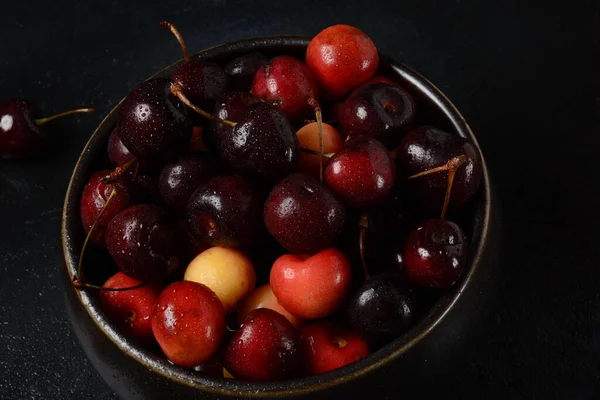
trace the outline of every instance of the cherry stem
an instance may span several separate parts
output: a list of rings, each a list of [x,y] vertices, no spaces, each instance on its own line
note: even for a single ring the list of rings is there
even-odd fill
[[[318,151],[306,148],[301,147],[300,150],[301,151],[310,154],[321,156],[328,158],[334,157],[335,153],[322,153]]]
[[[332,341],[337,347],[341,349],[347,346],[348,343],[346,339],[337,336],[333,338]]]
[[[323,123],[331,125],[337,124],[339,122],[335,120],[329,120],[327,121],[323,121]],[[316,120],[309,119],[305,119],[303,122],[304,125],[317,122]]]
[[[173,24],[170,23],[165,21],[161,21],[160,26],[168,28],[175,37],[179,44],[181,48],[184,58],[185,62],[188,62],[190,60],[188,54],[187,47],[180,33]]]
[[[76,109],[67,111],[51,116],[43,118],[35,119],[34,121],[36,125],[41,125],[48,122],[61,117],[77,113],[94,113],[96,109],[88,108],[82,108],[80,109]]]
[[[172,94],[178,98],[186,105],[199,114],[203,116],[208,119],[212,120],[228,125],[232,127],[236,126],[236,123],[231,121],[225,120],[212,115],[201,109],[192,103],[185,95],[182,91],[182,87],[177,83],[173,83],[170,90]]]
[[[104,291],[116,291],[114,292],[133,290],[147,285],[147,283],[143,282],[139,284],[133,286],[121,288],[109,288],[82,282],[78,279],[73,279],[72,285],[77,289],[90,289]]]
[[[361,214],[359,221],[360,231],[359,244],[359,248],[361,263],[364,275],[366,280],[370,280],[370,273],[369,273],[366,261],[366,237],[368,226],[368,220],[365,214]]]
[[[445,164],[441,166],[428,170],[418,173],[408,177],[408,179],[418,178],[419,177],[443,171],[448,171],[448,181],[445,196],[444,202],[441,214],[441,218],[444,218],[447,212],[449,204],[451,191],[456,172],[459,167],[466,162],[468,158],[464,153],[451,159]]]
[[[312,97],[308,99],[308,104],[314,108],[315,115],[317,122],[319,137],[319,148],[320,154],[319,171],[320,181],[323,182],[324,158],[323,153],[324,155],[323,131],[322,111],[320,106],[316,100]]]
[[[107,199],[105,204],[101,210],[99,214],[92,225],[86,236],[81,250],[77,268],[77,277],[73,281],[74,286],[77,281],[81,285],[85,285],[83,282],[83,262],[85,251],[89,242],[90,238],[94,231],[97,225],[108,206],[117,194],[117,190],[113,186],[111,193]]]
[[[101,182],[106,184],[116,182],[117,178],[121,176],[135,164],[136,166],[133,177],[135,178],[139,167],[139,163],[136,158],[132,158],[122,165],[117,167],[107,175],[101,178]]]

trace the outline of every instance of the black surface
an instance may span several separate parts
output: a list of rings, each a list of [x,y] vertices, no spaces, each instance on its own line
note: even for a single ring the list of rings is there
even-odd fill
[[[590,399],[600,397],[600,250],[598,233],[600,196],[596,167],[600,142],[600,4],[593,0],[525,7],[518,1],[489,2],[473,1],[399,1],[389,5],[373,1],[286,2],[180,1],[168,6],[162,2],[111,1],[92,3],[57,0],[51,3],[39,1],[17,2],[2,5],[0,32],[0,100],[22,96],[38,102],[47,115],[76,106],[96,106],[98,115],[68,118],[52,124],[56,145],[40,159],[23,162],[0,161],[0,399],[110,399],[114,396],[85,359],[68,326],[58,274],[62,267],[59,231],[62,202],[72,168],[86,140],[107,111],[137,83],[181,56],[172,36],[157,24],[165,19],[177,24],[192,51],[227,41],[265,34],[314,34],[326,26],[338,22],[354,24],[370,34],[380,50],[412,66],[443,89],[463,113],[478,136],[501,195],[506,233],[505,276],[498,304],[483,336],[465,356],[468,368],[450,371],[453,383],[445,391],[448,398],[472,396],[491,398],[561,398]]]

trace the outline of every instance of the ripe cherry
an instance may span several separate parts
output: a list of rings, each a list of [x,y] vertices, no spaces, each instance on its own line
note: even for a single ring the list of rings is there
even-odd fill
[[[345,222],[345,211],[344,206],[327,187],[308,175],[294,173],[277,183],[270,193],[264,206],[264,222],[271,235],[284,247],[292,253],[305,254],[312,254],[330,246],[334,239],[342,232]]]
[[[250,90],[254,77],[259,68],[267,63],[267,59],[261,54],[257,52],[253,52],[236,58],[227,63],[224,69],[229,78],[232,85],[235,89],[244,90]]]
[[[225,330],[225,316],[222,305],[217,296],[207,287],[199,283],[187,281],[178,281],[167,286],[160,295],[152,317],[152,327],[154,335],[165,355],[174,363],[181,366],[191,368],[208,361],[217,351]]]
[[[128,208],[116,215],[109,223],[106,230],[106,240],[107,248],[115,263],[120,270],[132,278],[145,282],[163,280],[173,270],[178,266],[180,259],[178,244],[176,240],[176,224],[161,207],[151,204],[140,204]]]
[[[368,136],[360,136],[346,141],[342,150],[337,153],[330,159],[325,172],[325,183],[348,204],[357,207],[365,207],[381,204],[386,200],[396,181],[396,173],[394,161],[381,143]]]
[[[405,253],[405,271],[410,281],[421,286],[432,288],[448,288],[458,280],[466,264],[467,250],[466,238],[461,228],[453,222],[443,219],[430,219],[417,224],[408,237]]]
[[[253,291],[247,296],[244,299],[240,304],[237,314],[237,321],[241,326],[249,313],[255,309],[266,308],[270,309],[279,313],[288,319],[293,326],[297,328],[301,326],[303,322],[303,320],[287,311],[279,302],[275,296],[270,285],[268,284],[264,284]]]
[[[190,197],[187,207],[186,216],[188,225],[193,235],[198,238],[214,245],[239,247],[237,246],[251,246],[259,237],[262,230],[262,197],[255,187],[247,180],[236,175],[216,176],[200,187]]]
[[[120,138],[119,133],[119,128],[117,127],[113,129],[109,138],[107,149],[110,162],[113,166],[117,167],[125,165],[134,160],[138,162],[137,168],[138,172],[149,171],[156,169],[149,163],[145,162],[142,160],[137,160],[135,157],[123,143]]]
[[[396,153],[396,161],[398,176],[410,178],[408,189],[421,204],[430,209],[442,209],[442,218],[448,210],[455,211],[469,201],[477,191],[482,177],[483,168],[481,156],[477,148],[467,140],[457,136],[432,127],[421,126],[414,129],[403,139]]]
[[[299,145],[303,150],[311,150],[311,153],[304,151],[300,152],[298,162],[297,171],[319,178],[321,158],[320,155],[320,141],[318,124],[314,121],[305,125],[298,130],[297,134]],[[334,154],[341,150],[343,146],[343,139],[340,133],[336,128],[329,124],[322,123],[323,151],[326,155]],[[330,159],[326,158],[324,161],[324,169]]]
[[[315,75],[319,83],[328,97],[339,98],[343,96],[355,87],[372,77],[377,69],[379,61],[378,52],[373,42],[365,33],[354,27],[346,25],[334,25],[323,30],[312,39],[307,49],[306,56],[306,63],[308,67]]]
[[[256,381],[276,380],[290,377],[297,371],[299,359],[298,348],[299,337],[294,327],[284,316],[270,309],[262,308],[249,313],[241,327],[235,334],[226,348],[224,362],[225,367],[235,378]]]
[[[151,316],[158,299],[161,289],[159,285],[141,285],[142,282],[131,278],[121,272],[119,272],[112,276],[103,284],[102,288],[107,289],[121,289],[139,286],[134,289],[121,291],[107,290],[101,290],[98,295],[102,307],[108,316],[125,334],[142,343],[148,344],[154,340],[151,323]]]
[[[46,148],[50,142],[50,137],[48,133],[42,125],[57,118],[76,113],[90,113],[95,111],[89,108],[72,110],[49,117],[43,118],[39,109],[36,105],[29,101],[21,99],[15,99],[0,104],[0,158],[23,158],[35,156],[42,152]]]
[[[236,121],[242,119],[247,108],[252,104],[260,102],[258,98],[249,92],[245,91],[228,91],[219,98],[216,103],[213,115],[223,120]],[[205,139],[207,146],[212,149],[218,148],[217,141],[224,136],[225,131],[229,133],[234,128],[231,125],[214,120],[210,121],[210,128],[207,132]]]

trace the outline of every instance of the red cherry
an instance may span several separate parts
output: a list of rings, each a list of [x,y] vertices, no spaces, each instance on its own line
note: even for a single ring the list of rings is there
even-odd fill
[[[284,255],[278,258],[273,265],[270,275],[270,283],[274,294],[281,305],[289,312],[304,319],[317,319],[331,314],[337,310],[346,298],[351,286],[351,267],[345,255],[336,248],[328,248],[312,256],[302,255]]]
[[[123,210],[133,205],[133,189],[126,179],[119,179],[115,182],[111,183],[103,182],[103,179],[111,173],[108,169],[94,173],[84,188],[81,199],[80,208],[80,213],[83,226],[87,234],[95,223],[96,224],[90,237],[90,241],[100,247],[106,247],[105,232],[108,224],[115,216]],[[106,207],[106,205],[112,195],[110,202]]]
[[[199,283],[187,281],[178,281],[170,285],[161,293],[152,317],[152,329],[155,337],[164,353],[173,363],[186,367],[193,367],[203,363],[211,358],[218,348],[224,333],[225,325],[225,316],[222,304],[216,295],[207,287]]]
[[[303,358],[303,368],[305,373],[312,375],[324,373],[339,368],[357,361],[369,355],[370,351],[368,346],[364,339],[359,335],[351,331],[339,327],[328,321],[321,321],[312,323],[305,326],[302,331],[300,339],[300,347]]]
[[[240,329],[233,337],[225,351],[224,366],[235,378],[257,381],[276,380],[289,377],[296,372],[298,365],[298,334],[292,325],[284,316],[270,309],[262,308],[253,311],[249,314]]]
[[[159,285],[145,285],[135,289],[119,291],[113,291],[103,290],[99,292],[99,299],[103,309],[111,320],[127,335],[143,343],[151,343],[154,339],[151,323],[151,316],[160,293]],[[130,288],[142,284],[142,282],[131,278],[121,272],[119,272],[112,276],[103,284],[103,288],[117,289]]]
[[[314,72],[319,83],[329,97],[338,98],[342,97],[352,89],[372,77],[378,67],[379,59],[377,50],[373,42],[365,33],[354,27],[346,25],[333,25],[318,33],[310,42],[306,54],[306,63],[309,69]]]

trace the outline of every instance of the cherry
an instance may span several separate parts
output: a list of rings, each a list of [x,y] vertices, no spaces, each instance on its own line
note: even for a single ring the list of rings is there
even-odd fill
[[[264,222],[271,235],[284,247],[291,253],[312,254],[328,247],[343,230],[345,222],[345,210],[343,205],[328,188],[310,176],[298,173],[294,173],[277,183],[270,193],[264,206]]]
[[[101,306],[110,319],[128,336],[142,343],[151,343],[154,339],[151,323],[151,316],[160,293],[160,287],[156,285],[147,285],[139,286],[143,283],[131,278],[121,272],[118,272],[112,276],[103,284],[102,288],[107,289],[122,289],[136,287],[135,289],[119,291],[109,290],[101,290],[98,295]]]
[[[111,183],[104,180],[112,171],[104,170],[93,173],[83,190],[80,203],[80,213],[81,219],[85,232],[89,234],[89,240],[96,245],[100,247],[106,247],[105,234],[107,226],[112,219],[120,212],[134,204],[135,195],[135,191],[129,180],[125,179],[119,179]]]
[[[198,255],[188,266],[185,272],[184,279],[204,284],[218,296],[223,305],[226,315],[233,311],[239,301],[254,289],[256,282],[256,276],[254,267],[250,259],[243,253],[237,249],[216,246],[208,249]]]
[[[290,377],[297,371],[299,358],[298,349],[298,334],[292,325],[284,316],[270,309],[262,308],[250,312],[242,325],[230,341],[225,351],[224,366],[235,378],[256,381],[276,380]]]
[[[145,159],[152,163],[163,162],[184,151],[190,142],[192,131],[187,114],[187,110],[179,100],[170,94],[170,83],[167,79],[155,78],[144,82],[135,88],[123,101],[121,105],[118,123],[119,129],[119,136],[124,145],[138,158]]]
[[[213,114],[217,117],[223,120],[237,121],[243,118],[246,108],[252,104],[260,102],[258,98],[249,92],[241,91],[228,91],[217,100]],[[210,127],[206,140],[207,146],[212,149],[217,147],[217,141],[224,136],[224,132],[231,134],[232,126],[215,120],[211,120]]]
[[[393,85],[400,86],[397,83],[390,79],[384,76],[374,76],[369,79],[360,85],[361,86],[365,86],[372,83],[385,83]]]
[[[335,312],[345,300],[351,286],[351,267],[345,255],[336,248],[327,248],[311,256],[305,255],[284,255],[277,259],[273,265],[270,275],[270,283],[274,294],[279,302],[285,309],[293,314],[305,319],[318,319],[329,315]]]
[[[321,374],[344,366],[350,364],[368,356],[370,352],[368,345],[361,336],[349,330],[339,327],[328,321],[321,321],[308,324],[303,328],[300,338],[300,347],[304,372],[309,375]]]
[[[180,214],[184,213],[190,197],[197,188],[219,173],[219,166],[214,158],[206,153],[189,153],[181,156],[165,165],[160,173],[159,184],[160,194],[165,203]]]
[[[331,158],[325,170],[325,183],[347,203],[355,207],[364,207],[377,205],[382,203],[386,200],[396,181],[396,168],[393,160],[383,145],[372,137],[360,136],[346,141],[344,148]]]
[[[139,171],[148,171],[153,169],[152,166],[142,160],[136,160],[135,156],[130,152],[128,148],[124,145],[119,136],[119,128],[117,127],[113,129],[110,135],[107,148],[109,159],[112,165],[116,167],[122,166],[127,164],[133,160],[140,162],[136,169]]]
[[[171,81],[180,88],[184,92],[187,99],[199,107],[212,107],[218,97],[224,93],[228,86],[228,77],[224,70],[216,63],[212,61],[202,60],[191,60],[188,54],[186,45],[177,29],[170,23],[164,21],[159,24],[169,29],[173,33],[180,45],[184,56],[184,63],[179,67],[175,71],[171,76]]]
[[[152,318],[152,327],[154,335],[161,348],[170,361],[178,365],[191,368],[210,360],[217,350],[224,334],[225,326],[225,316],[222,305],[217,296],[207,287],[199,283],[187,281],[178,281],[167,286],[159,296]]]
[[[453,222],[443,219],[430,219],[417,224],[408,237],[405,253],[405,271],[410,281],[421,286],[433,288],[447,288],[451,286],[457,281],[463,270],[466,263],[467,251],[467,245],[465,236],[461,228]]]
[[[178,266],[179,258],[177,243],[175,238],[176,226],[167,213],[160,206],[149,204],[140,204],[128,208],[122,211],[111,220],[106,229],[106,239],[107,249],[120,270],[132,278],[145,282],[162,280],[173,270]]]
[[[240,304],[237,314],[238,323],[241,325],[251,311],[262,308],[267,308],[277,312],[284,316],[293,326],[297,328],[301,326],[303,322],[301,318],[290,313],[281,305],[275,296],[270,285],[268,284],[264,284],[253,291],[247,296],[244,299]]]
[[[277,181],[290,173],[295,169],[298,155],[298,145],[295,132],[287,118],[275,106],[260,102],[247,107],[243,117],[239,120],[232,130],[223,132],[217,143],[218,151],[221,158],[233,171],[249,178],[267,182]]]
[[[383,143],[390,150],[396,148],[406,133],[411,129],[416,117],[416,106],[410,94],[398,86],[385,83],[373,83],[356,88],[338,108],[339,127],[342,133],[348,136],[368,135],[374,137]]]
[[[300,128],[297,132],[298,141],[301,148],[305,150],[312,150],[314,154],[304,151],[300,153],[298,162],[297,171],[319,178],[321,158],[320,155],[320,141],[318,125],[316,122],[311,122]],[[323,152],[327,154],[334,154],[341,150],[343,146],[343,140],[341,135],[336,128],[329,124],[323,123],[322,126],[323,148]],[[324,168],[329,159],[324,160]]]
[[[422,205],[431,210],[442,208],[442,218],[448,210],[456,211],[471,199],[477,191],[482,177],[482,158],[477,148],[467,140],[457,136],[432,127],[422,126],[414,129],[405,137],[398,148],[396,155],[396,163],[399,176],[411,178],[409,184],[408,189]]]
[[[258,239],[262,224],[262,199],[260,194],[250,182],[243,178],[235,175],[214,177],[195,191],[189,199],[186,214],[188,225],[193,235],[214,245],[227,246],[250,246]]]
[[[385,343],[395,338],[406,331],[414,321],[417,310],[417,299],[415,293],[402,276],[396,273],[385,272],[371,277],[357,290],[349,301],[346,308],[346,317],[350,325],[374,344]]]
[[[130,180],[135,193],[136,203],[157,203],[161,202],[161,197],[159,187],[159,177],[154,173],[142,173],[133,171],[129,174],[127,174],[123,177]]]
[[[233,87],[240,90],[250,90],[255,75],[259,68],[267,63],[267,59],[261,54],[257,52],[253,52],[236,58],[227,63],[224,69],[226,74],[227,74]]]
[[[365,33],[354,27],[346,25],[334,25],[325,29],[315,36],[309,44],[306,53],[306,63],[308,67],[315,75],[320,85],[329,97],[338,98],[342,97],[352,89],[372,77],[378,67],[379,59],[377,50],[373,42]]]
[[[29,101],[21,99],[14,99],[0,104],[0,158],[23,158],[35,156],[42,152],[46,148],[50,142],[50,137],[48,133],[42,126],[44,124],[57,118],[75,113],[91,113],[95,111],[89,108],[77,109],[61,113],[50,117],[42,118],[40,109],[36,105]]]

